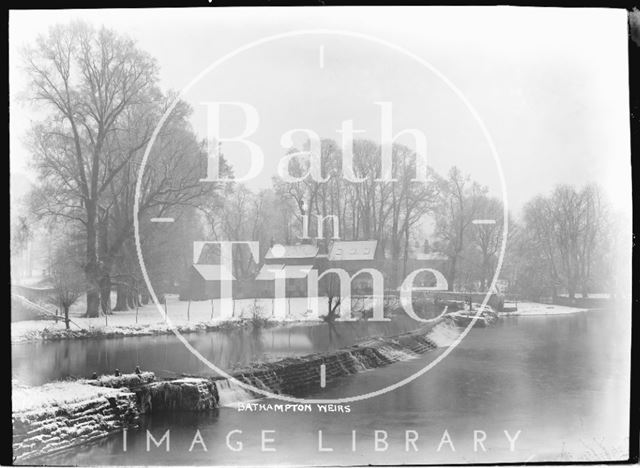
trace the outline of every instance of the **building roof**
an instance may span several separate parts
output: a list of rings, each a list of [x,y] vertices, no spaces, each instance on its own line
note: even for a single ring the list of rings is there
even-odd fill
[[[277,272],[283,272],[285,279],[297,279],[306,278],[313,267],[313,265],[294,265],[272,264],[264,264],[256,277],[256,280],[275,280]]]
[[[216,265],[194,264],[193,266],[203,279],[210,281],[235,280],[235,278],[232,274],[227,268],[222,265]]]
[[[265,256],[266,259],[274,259],[309,258],[314,258],[318,253],[318,247],[310,244],[288,245],[275,244],[268,251]]]
[[[284,264],[266,264],[262,266],[255,279],[258,280],[274,280],[276,272],[281,270],[284,268]]]
[[[329,261],[352,260],[374,260],[377,246],[377,240],[370,240],[368,241],[335,241],[331,244],[328,255]]]

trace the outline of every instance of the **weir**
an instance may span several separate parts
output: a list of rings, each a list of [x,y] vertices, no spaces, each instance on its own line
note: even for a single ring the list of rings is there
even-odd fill
[[[151,371],[117,376],[101,376],[95,379],[80,380],[72,383],[87,387],[89,396],[83,401],[67,404],[63,401],[58,405],[54,403],[42,408],[31,408],[27,411],[13,411],[13,448],[16,459],[23,460],[62,450],[103,437],[128,427],[137,427],[142,414],[179,411],[207,411],[263,397],[246,389],[233,380],[220,378],[192,377],[158,381]],[[327,386],[341,377],[411,359],[439,347],[448,346],[457,336],[456,328],[441,320],[437,325],[394,336],[373,338],[339,350],[254,365],[230,374],[237,380],[272,393],[301,397],[320,390],[320,366],[324,365]]]

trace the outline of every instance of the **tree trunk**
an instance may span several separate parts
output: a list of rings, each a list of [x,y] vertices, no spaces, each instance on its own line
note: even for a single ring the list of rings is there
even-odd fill
[[[126,296],[127,300],[127,304],[128,308],[132,309],[136,307],[135,298],[132,288],[128,288]]]
[[[99,317],[99,294],[97,290],[90,290],[87,294],[87,302],[86,317]]]
[[[63,305],[64,313],[65,326],[68,331],[70,329],[69,310],[69,306],[67,305]]]
[[[111,278],[109,273],[104,273],[100,281],[100,299],[102,311],[105,316],[111,314]]]
[[[87,262],[85,266],[85,272],[88,288],[86,296],[87,307],[86,308],[86,317],[99,317],[99,305],[100,301],[99,292],[99,271],[96,248],[97,244],[95,224],[96,220],[95,205],[92,201],[87,200],[87,241],[86,250]]]
[[[122,284],[118,284],[116,290],[117,294],[116,303],[114,311],[124,311],[128,310],[126,298],[128,288]]]
[[[329,297],[328,300],[328,313],[326,317],[325,316],[325,321],[330,322],[334,322],[336,318],[336,313],[337,309],[341,302],[340,298],[336,297]]]
[[[111,286],[112,288],[111,275],[113,261],[108,249],[108,231],[107,227],[108,217],[108,209],[102,218],[98,220],[98,244],[100,264],[100,285],[101,307],[104,315],[110,315],[112,311],[111,302]]]

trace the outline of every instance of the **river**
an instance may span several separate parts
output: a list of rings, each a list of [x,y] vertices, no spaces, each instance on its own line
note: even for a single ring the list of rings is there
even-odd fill
[[[271,464],[323,464],[480,463],[625,458],[628,432],[630,323],[628,314],[612,311],[592,311],[569,315],[502,318],[495,326],[473,329],[454,351],[427,373],[411,383],[384,395],[350,404],[350,413],[319,413],[315,407],[311,413],[241,412],[234,408],[223,408],[207,414],[157,414],[146,418],[142,428],[128,431],[126,453],[121,434],[35,462],[54,464],[182,464],[266,465]],[[127,371],[138,362],[146,369],[162,373],[198,373],[207,369],[170,336],[86,341],[74,341],[13,345],[14,378],[31,384],[72,375],[104,372],[116,367]],[[188,339],[200,350],[209,347],[221,365],[228,366],[261,356],[266,359],[343,347],[372,332],[366,324],[347,324],[332,331],[326,324],[251,331],[239,330],[192,336]],[[392,384],[416,372],[441,353],[442,349],[415,359],[347,377],[313,395],[317,398],[337,398],[369,392]],[[152,446],[147,452],[147,429],[157,440],[170,428],[170,451]],[[377,325],[376,333],[387,334],[412,327],[408,321]],[[322,451],[318,447],[318,431],[323,434]],[[408,444],[406,431],[418,439]],[[203,439],[189,450],[198,433]],[[266,437],[265,447],[276,451],[262,451],[262,437]],[[374,443],[375,431],[383,442]]]

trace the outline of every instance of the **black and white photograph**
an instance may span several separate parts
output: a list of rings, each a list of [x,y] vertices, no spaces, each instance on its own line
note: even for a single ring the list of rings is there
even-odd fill
[[[506,6],[410,6],[220,7],[210,0],[195,8],[12,9],[8,11],[10,302],[11,424],[10,462],[16,465],[77,466],[321,466],[627,463],[637,458],[638,437],[632,416],[632,200],[633,74],[630,58],[640,47],[640,10]]]

